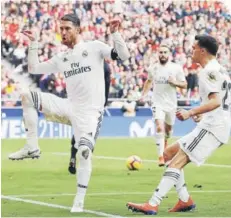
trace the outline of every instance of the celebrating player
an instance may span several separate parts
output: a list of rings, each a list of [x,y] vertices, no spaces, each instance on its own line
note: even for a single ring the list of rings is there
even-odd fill
[[[157,148],[158,149],[159,163],[158,161],[159,166],[164,166],[165,162],[163,156],[164,150],[167,146],[167,141],[172,133],[172,127],[175,121],[175,117],[177,105],[176,87],[183,88],[187,88],[187,83],[184,75],[183,68],[179,65],[170,61],[170,50],[167,45],[161,44],[159,51],[159,64],[150,65],[148,72],[148,78],[144,85],[144,88],[142,94],[142,98],[145,98],[153,83],[153,91],[152,106],[153,116],[155,121],[155,125],[156,133],[155,135]]]
[[[224,69],[220,65],[216,59],[216,55],[218,50],[218,44],[214,37],[206,35],[197,35],[195,38],[195,42],[193,48],[193,56],[192,58],[194,63],[199,63],[202,67],[199,77],[199,91],[202,101],[201,105],[188,111],[186,110],[181,110],[176,113],[179,120],[186,120],[191,117],[198,121],[199,121],[198,116],[203,114],[202,118],[195,129],[190,133],[179,140],[165,150],[164,155],[165,161],[170,161],[168,167],[164,173],[162,178],[157,188],[148,202],[143,204],[127,203],[127,207],[136,212],[141,212],[145,214],[157,214],[159,206],[164,197],[174,185],[179,197],[179,202],[168,212],[173,212],[188,211],[194,209],[196,205],[193,201],[188,192],[185,183],[183,168],[190,162],[200,165],[219,147],[223,144],[228,142],[230,131],[230,123],[231,121],[229,108],[231,105],[230,97],[231,85],[227,79]]]
[[[32,31],[24,31],[23,33],[31,40],[28,57],[28,66],[30,74],[53,73],[60,72],[64,75],[68,98],[62,99],[50,94],[25,90],[22,93],[23,118],[25,123],[27,140],[26,145],[21,150],[10,155],[9,159],[19,159],[39,157],[40,153],[38,142],[37,127],[38,121],[37,110],[41,111],[47,116],[65,123],[72,125],[76,141],[75,145],[78,150],[77,154],[79,162],[78,166],[77,185],[77,192],[71,212],[82,212],[86,193],[92,170],[92,164],[91,160],[92,154],[102,120],[105,100],[105,94],[104,73],[103,66],[105,58],[126,60],[130,56],[125,43],[118,31],[120,23],[117,21],[110,22],[110,28],[115,48],[112,48],[105,44],[99,41],[91,41],[85,42],[80,40],[80,19],[74,14],[66,14],[61,18],[60,27],[62,43],[69,48],[67,52],[59,53],[46,62],[39,63],[38,56],[38,39]]]

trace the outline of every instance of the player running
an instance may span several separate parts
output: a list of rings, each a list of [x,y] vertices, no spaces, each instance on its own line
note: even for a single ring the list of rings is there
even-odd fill
[[[168,167],[164,173],[162,178],[157,188],[148,202],[143,204],[127,203],[127,207],[135,212],[140,212],[146,214],[152,214],[154,215],[158,213],[158,208],[163,198],[170,190],[175,185],[179,198],[179,202],[168,212],[174,212],[189,211],[195,208],[196,206],[189,194],[185,182],[183,169],[188,163],[193,162],[199,166],[219,147],[223,144],[228,142],[230,134],[230,123],[231,121],[229,108],[231,105],[230,97],[231,91],[231,83],[228,81],[223,69],[216,59],[216,55],[218,50],[218,43],[213,37],[206,35],[197,35],[195,38],[195,42],[193,48],[193,56],[192,58],[194,63],[199,63],[202,67],[199,77],[199,90],[202,101],[201,106],[188,110],[182,110],[177,112],[178,119],[182,120],[186,120],[192,117],[195,121],[200,121],[197,126],[192,132],[180,139],[171,146],[166,149],[164,153],[165,162],[170,161]],[[199,117],[202,113],[201,122]]]
[[[71,212],[83,212],[84,200],[86,193],[92,170],[92,164],[91,160],[92,154],[102,120],[105,100],[105,94],[104,73],[103,66],[105,58],[125,60],[129,58],[129,52],[123,39],[118,31],[120,23],[117,21],[110,22],[110,28],[114,43],[115,49],[110,47],[104,43],[99,41],[91,41],[85,42],[80,40],[80,19],[74,14],[66,14],[61,18],[60,25],[60,30],[62,39],[62,43],[68,47],[68,51],[56,54],[53,58],[45,62],[39,63],[38,56],[38,40],[32,31],[25,31],[23,32],[31,41],[29,48],[28,61],[28,68],[30,74],[52,73],[61,72],[64,76],[68,98],[63,99],[51,94],[26,90],[22,92],[23,119],[25,123],[27,140],[26,145],[21,150],[10,155],[9,159],[19,159],[39,157],[40,153],[37,130],[38,118],[37,111],[42,111],[49,119],[57,120],[63,123],[67,123],[72,125],[76,141],[75,145],[78,150],[77,154],[78,158],[77,192]]]
[[[179,65],[170,61],[170,50],[167,45],[162,44],[159,49],[159,63],[151,65],[148,70],[148,78],[144,85],[144,88],[142,94],[142,98],[145,98],[153,84],[153,90],[152,107],[153,117],[155,121],[155,128],[156,132],[155,137],[158,153],[159,159],[158,165],[163,167],[165,163],[163,155],[164,150],[167,146],[167,141],[171,136],[173,131],[173,127],[175,120],[177,105],[177,97],[176,88],[187,88],[187,83],[184,74],[183,68]]]

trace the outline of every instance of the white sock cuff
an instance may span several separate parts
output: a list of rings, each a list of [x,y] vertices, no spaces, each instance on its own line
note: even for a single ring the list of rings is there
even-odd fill
[[[182,188],[184,186],[186,186],[184,176],[184,171],[182,168],[180,171],[180,177],[176,185],[176,190],[178,190]]]
[[[179,180],[180,176],[180,170],[175,168],[167,168],[166,171],[165,171],[163,176],[165,177],[169,177],[170,178],[176,182]]]

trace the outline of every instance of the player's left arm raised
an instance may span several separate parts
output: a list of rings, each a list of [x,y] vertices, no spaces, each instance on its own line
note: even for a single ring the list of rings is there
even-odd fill
[[[184,73],[183,68],[179,66],[178,73],[177,71],[176,79],[171,76],[169,77],[168,82],[170,84],[177,87],[185,89],[187,88],[187,84]]]
[[[120,23],[117,19],[116,21],[112,21],[110,24],[110,29],[112,36],[112,37],[114,44],[114,48],[113,48],[102,42],[98,41],[96,41],[97,44],[99,49],[102,56],[102,58],[109,58],[113,60],[115,60],[119,59],[123,61],[127,60],[130,56],[128,49],[124,40],[119,32]]]

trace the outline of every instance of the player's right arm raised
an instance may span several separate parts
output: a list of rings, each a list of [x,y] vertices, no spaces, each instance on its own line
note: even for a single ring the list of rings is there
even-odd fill
[[[121,24],[118,20],[117,20],[110,22],[110,30],[112,34],[114,45],[115,48],[114,51],[112,51],[112,58],[113,60],[113,55],[117,58],[116,56],[118,55],[118,59],[119,58],[122,60],[126,60],[128,59],[130,55],[127,47],[126,44],[121,36],[119,32],[119,28]]]
[[[22,33],[29,38],[31,42],[30,41],[28,56],[28,70],[30,74],[37,74],[54,73],[58,71],[56,57],[54,57],[45,62],[40,63],[39,61],[38,54],[38,41],[35,33],[34,33],[30,31],[23,31]]]

